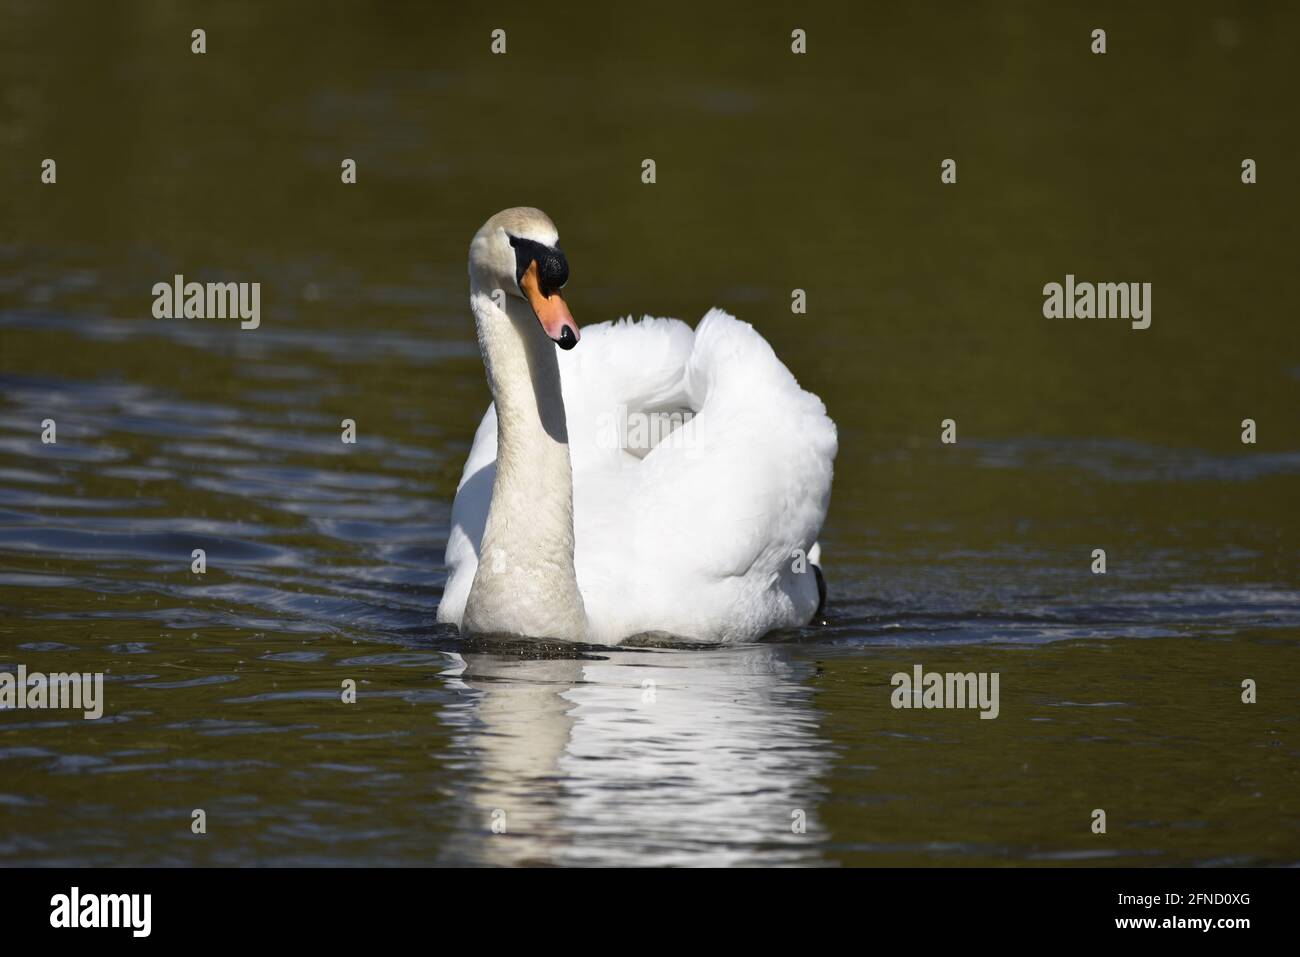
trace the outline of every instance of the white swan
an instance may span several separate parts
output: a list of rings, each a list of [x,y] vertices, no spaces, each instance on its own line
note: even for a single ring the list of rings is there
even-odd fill
[[[445,559],[449,573],[437,620],[457,626],[463,635],[507,635],[612,645],[636,635],[659,634],[700,642],[749,642],[776,628],[808,624],[822,600],[816,540],[829,503],[837,431],[819,398],[803,390],[754,328],[714,308],[694,330],[678,320],[645,317],[578,328],[559,292],[569,273],[553,222],[538,209],[514,207],[489,218],[469,246],[470,299],[493,400],[477,431],[454,502]]]

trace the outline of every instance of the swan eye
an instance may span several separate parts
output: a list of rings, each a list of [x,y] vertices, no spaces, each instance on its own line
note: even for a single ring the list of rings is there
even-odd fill
[[[566,257],[558,245],[550,246],[528,239],[507,234],[516,256],[516,283],[520,282],[524,274],[533,262],[537,262],[539,286],[543,295],[548,298],[568,282],[568,265]]]

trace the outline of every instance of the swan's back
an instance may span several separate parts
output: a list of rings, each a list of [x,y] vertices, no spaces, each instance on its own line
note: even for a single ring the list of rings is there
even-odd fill
[[[801,389],[764,339],[750,326],[715,308],[693,330],[680,321],[647,317],[636,323],[626,319],[583,328],[580,347],[559,355],[574,481],[575,565],[594,643],[614,644],[636,634],[663,633],[695,641],[751,641],[776,628],[806,624],[817,610],[819,590],[807,555],[814,546],[829,503],[836,430],[819,398]],[[496,451],[495,415],[490,408],[477,434],[457,496],[447,554],[450,576],[438,618],[458,624],[475,570],[478,541],[485,523]]]

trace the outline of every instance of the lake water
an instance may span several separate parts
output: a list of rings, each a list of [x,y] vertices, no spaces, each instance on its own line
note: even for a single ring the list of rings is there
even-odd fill
[[[1213,5],[1092,15],[1003,3],[871,12],[813,3],[792,12],[657,5],[635,11],[525,6],[496,20],[417,2],[366,13],[313,5],[4,3],[0,17],[0,670],[104,672],[104,718],[57,711],[0,711],[0,864],[1294,864],[1300,861],[1300,352],[1293,290],[1297,197],[1295,9],[1267,8],[1231,20]],[[435,624],[451,498],[488,394],[467,305],[466,245],[488,214],[519,203],[541,206],[557,221],[573,272],[566,294],[581,324],[642,312],[695,320],[716,304],[753,323],[838,422],[841,446],[823,548],[831,599],[826,623],[739,648],[469,648]],[[1153,283],[1152,324],[1042,318],[1042,286],[1066,278]],[[262,283],[262,323],[152,318],[152,285],[185,278]],[[892,708],[892,674],[924,670],[999,674],[1000,713]],[[1092,27],[1108,28],[1108,54],[1088,53]],[[791,28],[808,30],[809,54],[789,53]],[[507,55],[488,53],[492,27],[508,30]],[[957,159],[958,184],[940,185],[939,163]],[[1259,162],[1259,183],[1240,183],[1242,158]],[[340,184],[342,159],[357,160],[358,184]],[[57,184],[39,183],[43,158],[57,159]],[[207,29],[207,54],[190,53],[192,28]],[[341,419],[356,420],[357,444],[339,442]],[[790,313],[794,288],[808,292],[807,315]],[[207,835],[190,833],[193,809],[206,811]],[[656,159],[657,183],[641,183],[642,159]],[[1257,444],[1241,443],[1242,419],[1257,422]],[[41,443],[42,420],[57,422],[57,445]],[[191,573],[194,548],[206,550],[207,574]]]

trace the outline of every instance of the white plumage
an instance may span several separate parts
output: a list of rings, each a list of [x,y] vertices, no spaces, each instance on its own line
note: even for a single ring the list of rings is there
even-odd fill
[[[577,348],[557,353],[573,483],[574,568],[587,620],[586,642],[616,644],[634,635],[657,633],[700,642],[751,641],[776,628],[807,624],[818,607],[818,588],[810,561],[829,502],[837,430],[817,397],[803,390],[764,339],[748,324],[714,308],[694,330],[678,320],[647,317],[636,323],[628,319],[584,327]],[[460,627],[476,572],[496,472],[498,424],[493,404],[477,431],[455,499],[446,556],[449,576],[437,618]],[[635,446],[647,431],[660,442],[648,451],[626,448],[625,438]],[[666,437],[653,435],[657,424],[683,422]],[[510,565],[528,560],[503,550]]]

